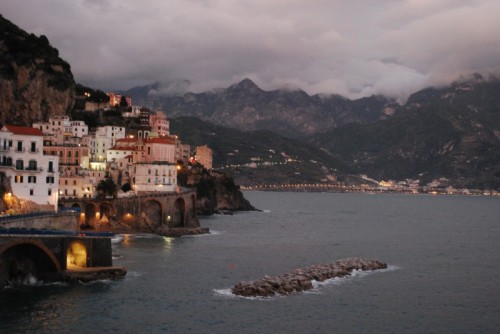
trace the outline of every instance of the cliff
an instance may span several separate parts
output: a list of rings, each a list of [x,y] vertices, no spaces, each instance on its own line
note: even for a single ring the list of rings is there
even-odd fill
[[[218,125],[246,131],[268,130],[286,137],[295,138],[306,136],[326,131],[336,127],[351,123],[369,123],[388,118],[396,111],[396,102],[392,99],[381,96],[373,96],[356,100],[350,100],[338,95],[315,95],[311,96],[301,90],[288,90],[284,89],[269,91],[263,90],[250,80],[246,79],[229,87],[201,93],[187,93],[183,95],[164,95],[151,93],[166,88],[157,83],[147,86],[133,88],[123,93],[132,97],[133,101],[140,101],[145,105],[165,110],[167,117],[171,118],[191,116]]]
[[[37,37],[22,30],[0,15],[0,124],[30,125],[34,122],[47,120],[50,116],[63,115],[73,107],[75,96],[75,83],[70,69],[70,65],[59,57],[58,50],[50,46],[48,39],[44,36]]]
[[[196,169],[192,173],[196,174],[196,181],[195,185],[197,190],[197,214],[202,215],[208,215],[228,211],[245,211],[256,210],[243,195],[239,188],[234,182],[234,180],[223,173]]]

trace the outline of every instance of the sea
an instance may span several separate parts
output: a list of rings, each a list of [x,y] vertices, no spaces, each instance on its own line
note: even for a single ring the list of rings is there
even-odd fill
[[[125,278],[115,281],[99,281],[91,283],[47,284],[34,280],[25,284],[12,284],[0,291],[0,333],[500,333],[500,198],[484,196],[446,196],[391,194],[270,192],[247,191],[243,194],[259,211],[244,212],[200,218],[201,225],[210,228],[211,234],[170,238],[145,234],[120,234],[113,238],[114,265],[127,267],[128,272]],[[246,298],[232,295],[231,288],[238,282],[260,279],[265,275],[281,275],[295,269],[352,257],[375,259],[388,263],[388,269],[354,273],[349,277],[314,283],[314,290],[285,296]]]

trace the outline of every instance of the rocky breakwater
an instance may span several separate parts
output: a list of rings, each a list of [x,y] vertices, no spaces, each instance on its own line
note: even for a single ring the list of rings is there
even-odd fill
[[[261,279],[249,282],[238,282],[232,289],[232,294],[248,297],[268,297],[278,295],[287,295],[295,292],[299,292],[309,290],[313,288],[312,280],[321,282],[329,279],[348,276],[355,270],[359,270],[363,271],[384,269],[387,268],[387,264],[376,260],[369,260],[357,258],[350,258],[339,260],[330,264],[319,264],[300,269],[296,269],[290,272],[280,276],[265,276]]]

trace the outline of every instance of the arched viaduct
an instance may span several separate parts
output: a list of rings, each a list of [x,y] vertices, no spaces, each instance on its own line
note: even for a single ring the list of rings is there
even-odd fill
[[[97,230],[128,230],[154,232],[165,232],[178,228],[191,228],[199,227],[199,222],[196,216],[196,190],[186,189],[180,192],[170,193],[155,192],[120,198],[67,199],[59,201],[59,206],[67,209],[72,208],[80,212],[78,219],[80,226]]]
[[[70,232],[59,231],[52,234],[12,234],[4,233],[0,234],[0,288],[12,281],[18,281],[23,282],[27,279],[35,278],[43,281],[64,280],[71,271],[80,271],[85,267],[88,271],[94,268],[112,268],[112,252],[110,236],[91,236]]]

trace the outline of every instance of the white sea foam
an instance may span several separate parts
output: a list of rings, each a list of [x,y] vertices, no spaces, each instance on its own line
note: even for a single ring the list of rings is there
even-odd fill
[[[119,234],[115,235],[115,236],[111,238],[111,242],[115,244],[117,243],[121,243],[124,237],[122,234]]]
[[[8,282],[10,283],[3,288],[6,289],[10,289],[23,287],[34,286],[64,286],[70,284],[66,282],[45,282],[41,280],[39,280],[31,274],[29,275],[23,279],[17,280],[12,280]]]
[[[230,288],[226,288],[228,289],[213,289],[214,294],[219,296],[231,298],[236,298],[237,296],[233,294]]]

